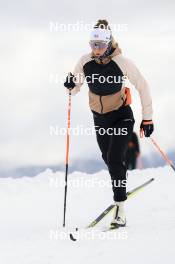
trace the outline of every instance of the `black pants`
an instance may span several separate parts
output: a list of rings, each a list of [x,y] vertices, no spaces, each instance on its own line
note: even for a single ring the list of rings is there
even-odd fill
[[[133,132],[134,120],[132,109],[128,105],[117,110],[104,114],[100,114],[93,112],[94,123],[96,131],[97,142],[102,153],[102,157],[108,168],[111,177],[113,189],[114,197],[114,201],[123,201],[127,199],[126,194],[126,171],[127,171],[125,162],[125,158],[128,142],[130,139],[132,132]],[[109,133],[107,133],[108,128]],[[104,134],[104,130],[106,133]]]

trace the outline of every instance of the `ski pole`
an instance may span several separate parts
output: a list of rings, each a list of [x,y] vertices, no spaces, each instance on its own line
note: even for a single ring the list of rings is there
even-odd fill
[[[70,128],[70,123],[71,107],[71,90],[69,90],[69,94],[68,107],[67,126],[66,141],[66,153],[65,166],[66,164],[65,169],[65,182],[64,199],[64,206],[63,223],[63,227],[65,227],[66,217],[66,209],[67,193],[67,187],[68,171],[69,154],[70,135],[70,132],[69,134]]]
[[[167,165],[170,165],[173,170],[175,171],[175,167],[173,163],[168,157],[162,150],[153,138],[150,137],[151,140],[154,145],[160,153],[165,161],[169,164]]]

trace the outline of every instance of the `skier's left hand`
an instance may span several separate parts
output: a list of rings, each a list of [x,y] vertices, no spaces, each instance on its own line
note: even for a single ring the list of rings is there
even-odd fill
[[[142,120],[140,127],[140,133],[142,138],[144,132],[145,137],[151,137],[149,136],[153,133],[154,129],[154,125],[152,120]]]

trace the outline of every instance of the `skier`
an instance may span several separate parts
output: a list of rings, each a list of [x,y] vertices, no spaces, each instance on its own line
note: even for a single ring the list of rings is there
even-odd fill
[[[137,162],[137,158],[138,158],[140,154],[140,150],[138,138],[136,133],[134,132],[133,132],[130,139],[128,143],[126,154],[126,163],[127,169],[131,170],[136,169]]]
[[[88,84],[89,90],[89,105],[93,115],[97,141],[102,154],[102,157],[108,168],[112,183],[115,205],[113,218],[111,224],[111,228],[126,225],[126,219],[124,207],[124,203],[126,199],[126,171],[125,156],[128,143],[133,131],[133,127],[135,122],[132,110],[130,106],[131,102],[130,93],[129,89],[125,85],[126,77],[133,84],[138,91],[140,96],[142,108],[142,120],[140,128],[146,137],[150,136],[154,130],[152,119],[152,103],[147,82],[133,63],[128,59],[123,56],[120,48],[114,39],[110,28],[106,20],[98,20],[91,33],[90,41],[91,53],[82,56],[76,65],[73,72],[68,75],[64,84],[68,92],[71,90],[72,96],[81,90],[80,89],[85,79]],[[107,133],[101,133],[101,129]]]

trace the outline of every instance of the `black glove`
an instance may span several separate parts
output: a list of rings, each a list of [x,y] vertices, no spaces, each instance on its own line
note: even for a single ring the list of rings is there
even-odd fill
[[[72,90],[75,86],[74,80],[73,79],[75,76],[71,73],[70,72],[66,78],[66,80],[64,84],[64,85],[67,89]]]
[[[145,137],[151,137],[149,136],[153,133],[154,129],[153,121],[151,120],[142,120],[140,127],[140,130],[141,134],[144,132]]]

